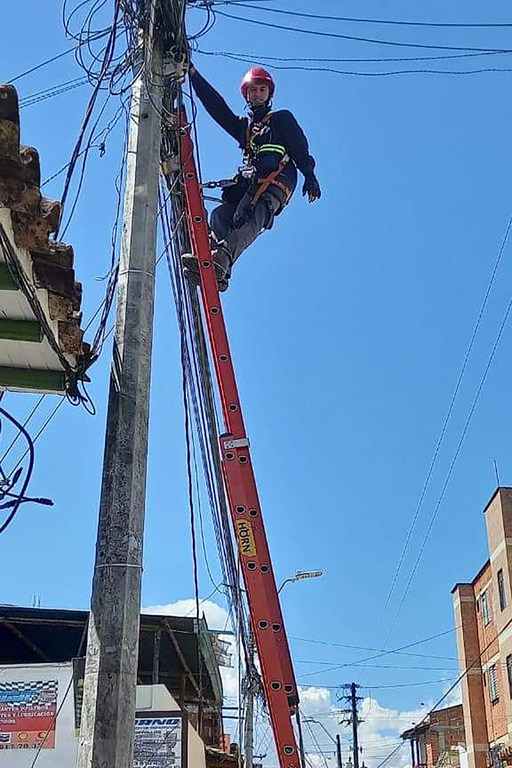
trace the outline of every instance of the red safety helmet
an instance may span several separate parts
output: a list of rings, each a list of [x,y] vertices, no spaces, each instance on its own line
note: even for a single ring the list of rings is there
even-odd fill
[[[268,71],[260,67],[253,67],[247,71],[242,80],[241,85],[241,92],[245,101],[247,101],[247,90],[250,84],[261,83],[268,85],[270,98],[273,97],[275,90],[275,83],[272,77]]]

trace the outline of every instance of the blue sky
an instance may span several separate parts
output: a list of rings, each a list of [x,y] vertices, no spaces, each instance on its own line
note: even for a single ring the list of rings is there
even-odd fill
[[[441,490],[511,295],[512,245],[505,250],[397,587],[383,621],[378,623],[512,209],[510,178],[511,73],[370,76],[273,69],[277,82],[275,106],[292,109],[308,136],[324,197],[311,207],[297,194],[274,228],[242,257],[223,301],[276,572],[283,579],[298,569],[323,568],[324,579],[288,586],[282,597],[300,684],[332,686],[355,679],[372,686],[380,707],[409,712],[440,696],[444,684],[412,685],[457,677],[454,632],[412,650],[430,657],[391,655],[376,663],[386,668],[322,670],[322,666],[353,663],[368,653],[294,639],[299,638],[366,647],[382,648]],[[99,497],[110,349],[92,371],[91,394],[99,411],[95,417],[65,404],[39,439],[32,493],[53,498],[55,508],[25,507],[0,542],[4,574],[1,602],[31,604],[33,594],[41,595],[43,606],[88,607]],[[456,581],[470,580],[487,556],[483,508],[496,485],[493,461],[497,460],[502,485],[512,484],[510,326],[506,325],[415,577],[388,642],[390,649],[453,629],[450,590]],[[178,333],[164,262],[158,272],[143,604],[160,605],[190,598],[193,594]],[[77,211],[66,238],[75,248],[76,274],[84,283],[84,313],[87,320],[101,300],[115,206],[114,179],[120,164],[121,131],[111,133],[104,158],[92,155]],[[450,51],[401,48],[275,30],[218,16],[215,28],[199,41],[202,51],[247,52],[248,64],[273,56],[309,58],[367,58],[441,55]],[[0,79],[7,80],[69,46],[62,29],[60,1],[36,6],[28,0],[5,7]],[[22,109],[22,142],[38,147],[45,179],[68,161],[87,99],[87,86]],[[255,7],[222,9],[272,23],[405,42],[479,48],[507,47],[508,30],[409,28],[291,18],[259,10]],[[318,0],[317,13],[444,22],[510,22],[508,3],[425,2]],[[225,177],[238,166],[238,147],[199,110],[200,157],[205,178]],[[508,55],[426,62],[328,64],[350,72],[380,72],[413,67],[456,70],[511,66]],[[241,113],[243,106],[237,87],[247,65],[229,58],[196,53],[195,64]],[[16,82],[21,98],[82,74],[71,55]],[[36,399],[11,393],[3,401],[18,418],[27,415]],[[215,579],[219,578],[215,544],[204,505],[208,557]],[[311,4],[298,0],[267,0],[267,6],[311,12]],[[49,397],[30,424],[34,434],[56,402]],[[201,596],[212,591],[201,552]],[[62,176],[44,188],[49,197],[61,196]],[[203,12],[190,11],[189,30],[201,27]]]

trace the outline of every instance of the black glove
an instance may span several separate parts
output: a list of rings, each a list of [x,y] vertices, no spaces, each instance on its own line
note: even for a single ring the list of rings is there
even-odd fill
[[[253,194],[245,193],[239,203],[233,216],[233,225],[236,230],[249,221],[254,211],[254,207],[252,203]]]
[[[321,191],[319,183],[314,173],[312,172],[305,176],[305,179],[302,191],[303,196],[308,195],[309,203],[313,202],[321,197]]]

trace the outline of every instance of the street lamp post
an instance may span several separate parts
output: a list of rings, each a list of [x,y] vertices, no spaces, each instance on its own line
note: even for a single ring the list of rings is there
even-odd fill
[[[322,728],[329,738],[336,746],[337,762],[338,768],[342,768],[341,742],[339,734],[336,735],[336,738],[334,738],[322,722],[312,718],[307,718],[304,722],[310,723],[314,723],[318,725]]]
[[[246,711],[244,735],[244,747],[246,768],[253,768],[254,732],[254,705],[255,687],[252,677],[254,665],[254,642],[251,630],[249,635],[248,660],[249,666],[248,673],[249,677],[246,688]],[[279,595],[283,588],[288,583],[317,578],[323,575],[323,570],[314,570],[312,571],[296,571],[294,575],[284,580],[277,591]],[[297,707],[297,723],[299,735],[299,746],[302,764],[302,768],[305,766],[303,742],[299,711]]]

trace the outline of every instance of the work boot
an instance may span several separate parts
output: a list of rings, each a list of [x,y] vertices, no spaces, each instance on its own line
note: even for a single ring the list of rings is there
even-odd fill
[[[231,269],[231,255],[225,246],[218,245],[212,252],[212,256],[215,270],[218,281],[225,279],[229,280]]]
[[[195,273],[199,278],[199,268],[197,260],[194,254],[186,253],[181,256],[181,262],[184,269],[190,271],[188,272]]]
[[[227,290],[230,273],[230,266],[231,260],[229,252],[223,246],[218,246],[212,253],[212,258],[217,279],[217,283],[219,292],[223,292]],[[193,285],[201,285],[199,266],[196,257],[192,254],[187,253],[180,256],[186,279]]]
[[[188,283],[193,286],[200,286],[201,282],[200,276],[199,272],[194,271],[186,267],[185,267],[183,271],[184,272],[184,276]]]

